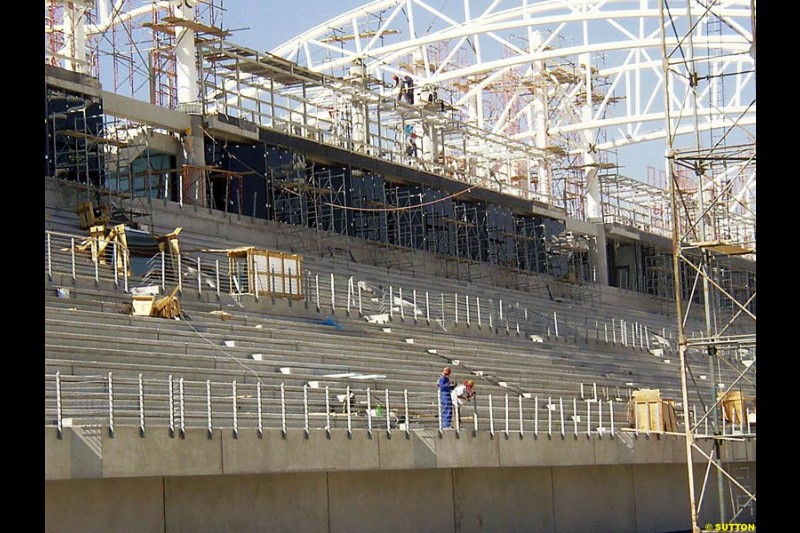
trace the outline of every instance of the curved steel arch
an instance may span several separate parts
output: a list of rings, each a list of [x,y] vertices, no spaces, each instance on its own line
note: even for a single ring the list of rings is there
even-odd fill
[[[437,2],[422,0],[379,0],[352,10],[311,29],[275,48],[272,52],[319,72],[343,77],[355,60],[364,63],[368,75],[387,82],[392,74],[412,76],[417,84],[433,86],[478,126],[544,147],[556,145],[578,155],[589,145],[600,150],[664,138],[666,130],[661,10],[659,0],[588,0],[468,0]],[[670,118],[678,123],[697,118],[691,128],[678,126],[674,131],[699,132],[733,128],[742,139],[755,139],[755,75],[750,0],[706,1],[681,1],[669,6],[669,25],[683,25],[682,32],[692,30],[693,50],[702,52],[691,59],[692,70],[707,81],[696,99],[689,96],[698,79],[689,73],[672,75],[668,84],[669,98],[674,108]],[[664,43],[668,52],[685,45],[681,38],[667,36]]]

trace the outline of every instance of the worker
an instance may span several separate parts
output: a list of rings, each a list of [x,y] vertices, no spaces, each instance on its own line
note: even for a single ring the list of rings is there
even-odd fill
[[[397,99],[399,101],[400,101],[403,95],[403,87],[400,86],[400,81],[399,77],[395,74],[396,75],[392,75],[392,79],[394,83],[392,89],[398,88]]]
[[[404,94],[406,103],[413,106],[414,100],[414,84],[413,80],[409,75],[405,75],[403,79],[403,86],[402,91]]]
[[[408,139],[406,149],[406,155],[410,157],[417,157],[418,153],[417,139],[417,135],[412,132]]]
[[[456,407],[456,411],[459,424],[460,427],[461,419],[461,410],[466,402],[470,402],[474,395],[474,380],[468,379],[461,384],[456,386],[452,391],[451,396],[451,401]]]
[[[451,373],[450,367],[445,367],[440,376],[438,382],[438,387],[440,399],[441,419],[441,428],[446,429],[451,427],[452,419],[452,409],[453,407],[451,394],[453,390],[453,385],[450,381],[449,377]]]

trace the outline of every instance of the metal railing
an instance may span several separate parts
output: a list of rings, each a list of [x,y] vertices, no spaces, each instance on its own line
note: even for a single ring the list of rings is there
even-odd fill
[[[171,436],[184,435],[188,429],[205,429],[211,437],[215,430],[231,430],[233,437],[238,438],[242,429],[256,430],[261,435],[265,429],[279,429],[285,433],[290,429],[330,431],[334,428],[365,431],[384,430],[389,434],[398,430],[408,435],[412,429],[438,429],[441,436],[447,430],[498,433],[517,433],[520,437],[615,436],[621,431],[640,433],[661,433],[657,431],[640,431],[642,420],[630,420],[629,404],[612,400],[570,399],[509,394],[476,396],[465,407],[453,406],[453,421],[450,428],[443,427],[438,391],[420,392],[360,389],[347,386],[342,388],[278,385],[231,382],[193,381],[175,377],[144,379],[141,374],[135,377],[109,374],[98,376],[66,376],[59,373],[45,375],[45,425],[54,429],[60,438],[64,427],[106,426],[111,437],[119,427],[137,427],[141,436],[157,428],[167,428]],[[748,419],[747,423],[723,426],[722,435],[755,436],[755,428]],[[697,436],[709,436],[699,426],[695,431]],[[690,410],[696,418],[696,409],[693,405]]]
[[[388,314],[391,320],[437,323],[444,327],[460,324],[521,335],[589,340],[645,350],[660,349],[664,352],[675,350],[675,332],[665,328],[623,318],[608,318],[572,311],[569,315],[552,310],[549,315],[532,307],[508,300],[487,298],[476,295],[425,290],[419,288],[390,285],[376,295],[372,290],[367,298],[365,287],[352,276],[344,277],[331,273],[316,273],[307,270],[304,276],[304,302],[321,312],[343,310],[364,317],[379,314]],[[163,293],[177,286],[182,291],[187,288],[217,294],[239,292],[236,278],[221,270],[219,257],[212,254],[179,255],[177,259],[162,251],[147,260],[147,273],[136,279],[129,275],[129,256],[119,243],[110,243],[103,254],[93,253],[100,240],[57,232],[45,231],[45,269],[52,280],[56,273],[69,274],[74,281],[77,277],[112,280],[127,293],[131,286],[158,285]],[[379,303],[373,302],[373,296],[378,296]]]

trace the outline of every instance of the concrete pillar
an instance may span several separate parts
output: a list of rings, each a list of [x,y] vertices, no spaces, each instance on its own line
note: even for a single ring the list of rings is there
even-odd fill
[[[533,122],[535,130],[534,143],[537,148],[544,149],[549,145],[547,131],[548,126],[547,115],[547,89],[545,83],[536,83],[533,92]],[[550,198],[552,194],[552,171],[550,163],[547,159],[542,158],[535,160],[535,168],[538,184],[530,184],[531,191],[543,195],[539,200],[552,205]],[[543,61],[533,61],[532,66],[532,75],[534,80],[544,79],[545,71]],[[530,36],[531,40],[530,47],[531,54],[541,46],[542,39],[540,32],[531,32]]]
[[[90,69],[86,59],[85,38],[86,6],[80,1],[64,2],[63,26],[65,42],[65,52],[68,57],[63,60],[62,66],[68,70],[83,73],[89,73]]]
[[[602,216],[600,189],[597,168],[597,153],[595,148],[596,140],[596,129],[589,129],[584,132],[585,143],[584,162],[586,166],[585,175],[587,186],[586,204],[585,215],[588,221],[595,222],[601,222]],[[586,99],[582,111],[582,119],[589,122],[592,118],[593,112],[591,68],[590,54],[585,53],[580,55],[579,60],[585,78],[584,80]]]
[[[368,114],[365,102],[360,99],[356,98],[351,101],[352,129],[352,133],[353,149],[363,152],[368,141]],[[366,67],[360,59],[356,59],[351,67],[348,79],[352,85],[363,86],[366,73]]]
[[[609,285],[608,265],[606,239],[603,224],[596,224],[597,231],[596,236],[590,248],[590,261],[595,270],[595,282],[600,285],[607,286]]]
[[[176,72],[178,104],[197,102],[199,98],[199,87],[196,60],[195,33],[192,29],[180,26],[175,26],[176,38],[175,54],[176,58]],[[179,5],[173,7],[173,13],[175,17],[190,20],[194,19],[194,6],[198,0],[185,0]]]
[[[187,129],[181,137],[182,151],[178,158],[178,166],[183,169],[181,176],[182,198],[183,203],[203,207],[207,206],[206,195],[206,185],[205,172],[203,119],[202,115],[191,115],[191,128]]]

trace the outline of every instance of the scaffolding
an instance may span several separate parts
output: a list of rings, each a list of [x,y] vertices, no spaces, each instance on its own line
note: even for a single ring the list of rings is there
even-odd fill
[[[725,422],[737,429],[743,443],[756,436],[750,432],[749,410],[745,421],[740,414],[731,419],[730,401],[751,396],[755,408],[755,287],[735,279],[725,265],[735,257],[755,262],[755,213],[750,207],[748,186],[736,193],[736,182],[755,185],[755,134],[736,121],[712,121],[705,134],[699,127],[700,121],[720,115],[726,103],[722,97],[727,79],[744,76],[750,67],[755,73],[755,3],[750,4],[752,29],[733,30],[710,9],[690,1],[679,15],[663,2],[659,2],[667,134],[667,160],[670,185],[673,255],[673,279],[678,332],[683,405],[688,405],[689,386],[686,375],[692,375],[691,365],[700,366],[707,361],[711,387],[692,386],[692,393],[708,400],[702,418],[710,420],[713,434],[705,438],[695,431],[699,421],[690,420],[688,410],[684,410],[684,432],[692,530],[699,533],[698,514],[708,493],[706,484],[715,483],[717,497],[715,522],[722,524],[754,523],[756,498],[752,468],[755,457],[732,456],[746,450],[725,439]],[[741,52],[737,61],[720,57],[716,47],[696,47],[693,40],[704,32],[708,42],[723,38],[723,31],[735,31],[738,37],[746,36],[751,49]],[[696,301],[691,297],[686,301],[681,289],[685,278],[692,279],[692,293],[700,294],[706,328],[702,335],[687,336],[685,329],[686,318]],[[731,365],[739,373],[732,383],[718,382],[716,370],[723,365]],[[695,486],[694,463],[705,460],[707,473],[698,492]],[[684,102],[677,102],[669,96],[672,84],[677,85],[685,83]],[[696,441],[709,438],[712,446],[709,454]],[[678,131],[691,131],[689,142],[680,142]],[[752,98],[748,107],[755,105],[755,88],[751,94],[738,94],[737,98]],[[724,309],[735,310],[723,320],[719,312]],[[694,361],[689,356],[692,352],[704,354]],[[743,352],[750,357],[744,365],[740,356]],[[735,326],[741,327],[742,334],[733,335]],[[692,112],[682,113],[684,106]]]

